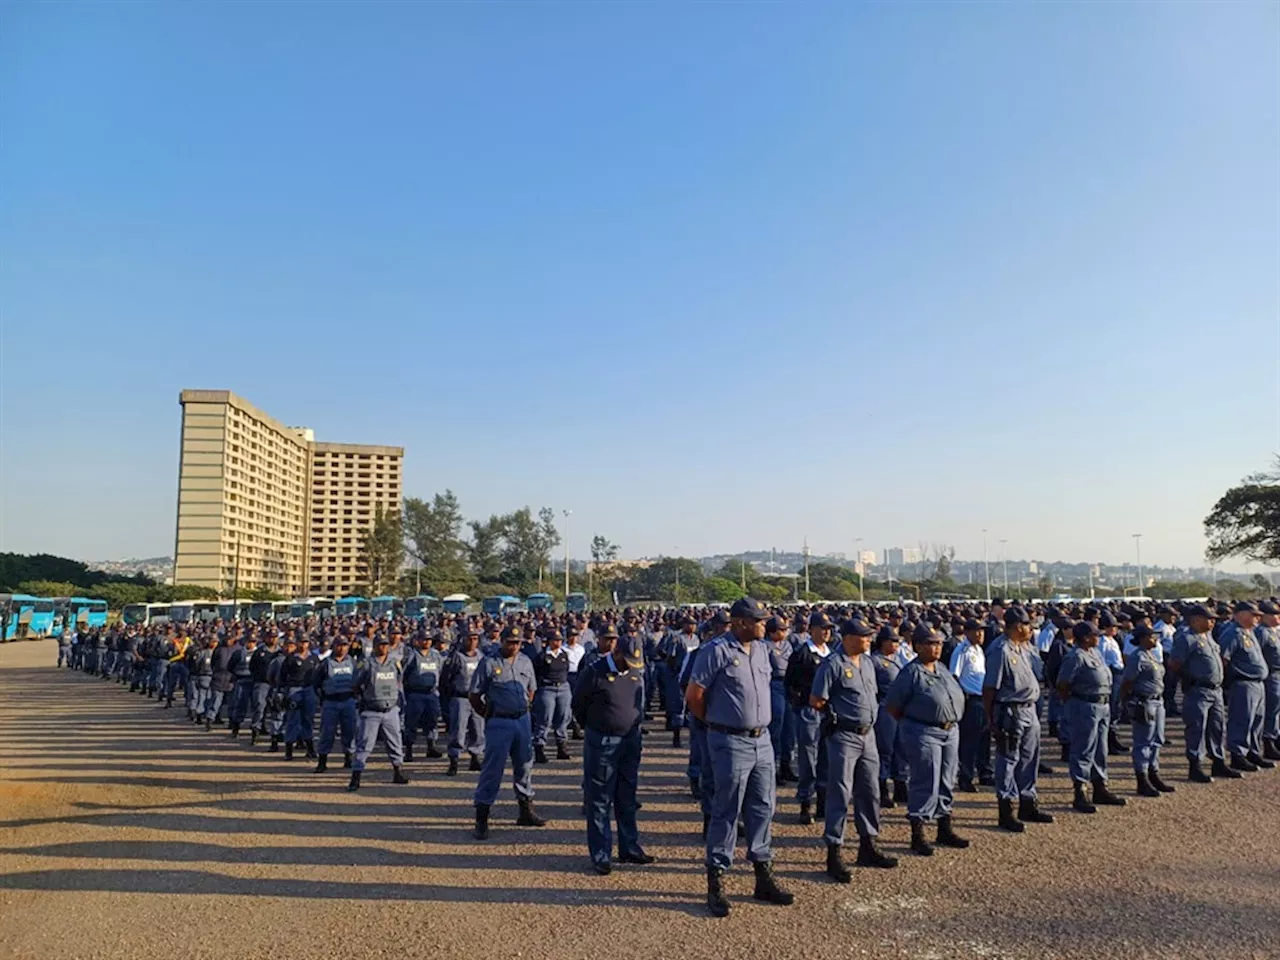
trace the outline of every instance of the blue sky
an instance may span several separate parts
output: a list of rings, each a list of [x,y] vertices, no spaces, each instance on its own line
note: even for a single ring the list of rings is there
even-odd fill
[[[1280,450],[1280,8],[1273,4],[7,4],[0,48],[0,548],[95,559],[172,551],[181,388],[230,388],[285,422],[310,425],[321,440],[404,444],[409,494],[454,488],[470,517],[529,504],[573,509],[569,546],[581,557],[592,532],[607,534],[629,556],[810,545],[823,552],[937,541],[980,556],[983,527],[1015,557],[1125,561],[1140,530],[1146,562],[1199,563],[1203,518],[1219,493]]]

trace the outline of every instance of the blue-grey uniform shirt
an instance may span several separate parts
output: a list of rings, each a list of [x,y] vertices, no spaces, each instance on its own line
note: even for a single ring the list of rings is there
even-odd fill
[[[840,649],[824,659],[817,669],[812,686],[812,696],[828,702],[831,710],[841,719],[868,726],[874,724],[878,711],[876,673],[869,654],[860,655],[857,664]]]
[[[356,663],[352,657],[348,656],[341,661],[331,657],[321,661],[316,672],[316,683],[325,697],[341,696],[351,693],[354,688]]]
[[[445,692],[453,696],[465,696],[470,692],[473,678],[484,656],[478,648],[473,654],[468,655],[459,650],[451,654],[449,661],[450,671],[450,689]]]
[[[1131,695],[1141,699],[1160,698],[1164,692],[1165,667],[1153,651],[1139,649],[1127,659],[1121,681],[1132,682]]]
[[[689,681],[706,690],[706,722],[736,729],[767,728],[771,719],[770,681],[772,672],[767,642],[753,641],[746,647],[735,637],[727,634],[717,642],[702,647],[690,674]]]
[[[1099,696],[1110,692],[1113,678],[1110,669],[1103,660],[1102,654],[1097,647],[1086,650],[1079,647],[1071,647],[1065,656],[1057,676],[1058,686],[1066,685],[1070,694],[1084,696]]]
[[[360,703],[362,707],[374,710],[387,711],[397,706],[399,694],[399,677],[400,671],[398,662],[389,655],[383,664],[371,656],[365,659],[357,669],[356,685],[360,691]]]
[[[1225,678],[1227,682],[1238,680],[1264,680],[1269,672],[1262,650],[1252,630],[1247,630],[1233,621],[1220,636],[1219,643],[1221,654],[1226,663]]]
[[[935,669],[931,671],[914,659],[899,672],[886,694],[883,707],[898,710],[903,718],[933,726],[959,722],[965,708],[965,694],[953,675],[938,661],[934,663]]]
[[[782,680],[785,676],[789,659],[794,650],[785,639],[781,643],[775,644],[771,641],[765,641],[769,649],[769,657],[772,671],[771,676],[773,680]]]
[[[1193,634],[1188,631],[1175,637],[1172,658],[1181,662],[1181,671],[1186,678],[1195,684],[1216,686],[1221,685],[1223,678],[1223,665],[1218,644],[1209,632],[1202,634]]]
[[[403,662],[403,681],[406,692],[430,692],[436,689],[443,663],[440,653],[430,647],[426,651],[411,648],[405,651]]]
[[[1009,703],[1013,702],[1030,703],[1038,700],[1040,688],[1031,660],[1031,644],[1017,645],[1002,634],[986,647],[984,689],[994,689],[996,703]]]
[[[499,657],[489,657],[482,661],[472,677],[471,693],[484,697],[490,713],[495,716],[518,716],[527,712],[530,698],[536,689],[536,678],[532,663],[523,653],[517,653],[513,661],[507,661]]]
[[[1255,633],[1262,651],[1264,659],[1269,669],[1272,674],[1280,673],[1280,628],[1275,628],[1260,624],[1255,629]]]
[[[887,657],[879,653],[875,653],[870,655],[876,678],[878,699],[883,701],[893,683],[897,678],[902,668],[893,658]]]

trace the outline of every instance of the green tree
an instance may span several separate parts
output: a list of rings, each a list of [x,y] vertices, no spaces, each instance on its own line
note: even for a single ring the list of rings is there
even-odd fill
[[[405,550],[403,529],[398,512],[387,512],[380,504],[376,510],[373,526],[361,534],[360,557],[367,570],[371,590],[375,595],[381,593],[384,583],[392,581],[397,577],[403,564]]]
[[[468,549],[469,559],[473,574],[480,583],[496,583],[502,580],[503,561],[502,548],[506,519],[498,515],[492,515],[487,521],[470,521],[472,536]]]
[[[1038,579],[1037,587],[1040,598],[1048,598],[1052,595],[1053,589],[1053,580],[1047,575],[1043,575]]]
[[[713,576],[705,580],[703,598],[706,602],[731,602],[740,598],[745,595],[738,581],[728,579],[723,577]]]
[[[613,562],[617,560],[620,548],[602,535],[596,534],[592,538],[590,549],[592,560],[597,565]]]
[[[1280,457],[1273,472],[1254,474],[1244,479],[1241,484],[1228,490],[1219,500],[1204,521],[1205,532],[1209,540],[1207,556],[1212,562],[1235,555],[1266,564],[1280,563]]]
[[[83,593],[82,588],[75,584],[67,582],[58,582],[42,580],[26,581],[19,584],[16,592],[24,593],[43,598],[77,596]]]
[[[406,498],[402,521],[410,555],[422,566],[422,581],[435,595],[444,596],[467,579],[467,546],[462,537],[463,519],[458,499],[450,489],[441,494],[436,494],[431,502],[416,498]]]

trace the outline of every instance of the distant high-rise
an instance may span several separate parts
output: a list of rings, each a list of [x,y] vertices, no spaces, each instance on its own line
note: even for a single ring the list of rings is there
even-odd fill
[[[234,588],[265,589],[291,596],[313,594],[339,596],[369,581],[360,553],[360,541],[379,511],[396,514],[400,511],[403,447],[316,443],[310,429],[288,427],[228,391],[185,390],[179,396],[183,411],[175,553],[174,583],[206,586],[228,596]]]

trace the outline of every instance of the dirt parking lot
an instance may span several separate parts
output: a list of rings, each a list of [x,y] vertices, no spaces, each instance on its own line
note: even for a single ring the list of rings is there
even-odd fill
[[[375,759],[358,794],[347,794],[342,769],[314,777],[305,759],[286,765],[278,754],[190,726],[179,708],[169,711],[116,685],[55,667],[55,646],[45,641],[0,646],[0,957],[21,960],[163,957],[181,958],[450,957],[591,958],[1066,957],[1280,957],[1280,770],[1198,788],[1187,783],[1177,742],[1166,765],[1178,793],[1086,817],[1069,811],[1069,784],[1062,773],[1042,780],[1044,805],[1059,821],[1015,837],[994,830],[994,798],[962,795],[956,821],[973,848],[922,859],[907,853],[908,829],[901,809],[888,814],[883,845],[904,861],[897,871],[856,871],[852,886],[834,886],[823,877],[820,828],[795,826],[795,802],[784,795],[775,832],[778,872],[798,896],[791,909],[753,903],[745,864],[729,877],[734,915],[718,922],[705,916],[699,816],[686,790],[681,759],[662,735],[653,737],[642,771],[642,840],[659,861],[650,867],[620,867],[604,879],[588,871],[576,760],[535,767],[537,805],[550,824],[541,830],[517,829],[509,786],[494,811],[493,837],[482,845],[469,838],[475,773],[446,780],[443,760],[412,763],[410,786],[392,787],[385,759]],[[1116,782],[1131,797],[1134,783],[1125,762]]]

